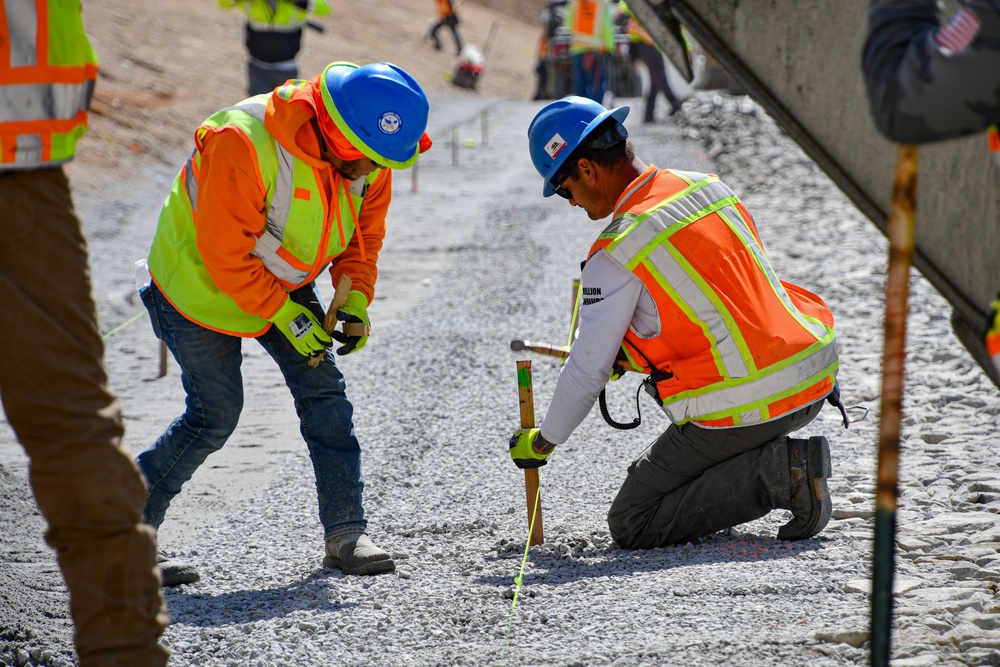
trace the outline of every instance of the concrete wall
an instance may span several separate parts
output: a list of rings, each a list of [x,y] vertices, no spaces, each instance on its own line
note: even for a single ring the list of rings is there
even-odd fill
[[[880,230],[885,231],[895,164],[895,146],[877,134],[870,119],[859,62],[867,24],[867,0],[628,0],[641,19],[659,21],[672,16],[692,31],[733,75],[836,182]],[[1000,172],[988,154],[984,135],[921,147],[919,172],[916,235],[918,268],[966,318],[977,324],[1000,288]]]

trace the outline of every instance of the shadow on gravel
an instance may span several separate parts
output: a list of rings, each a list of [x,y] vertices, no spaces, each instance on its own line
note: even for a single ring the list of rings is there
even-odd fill
[[[818,550],[828,541],[824,537],[794,542],[777,540],[773,538],[744,535],[738,537],[706,537],[699,544],[691,543],[677,546],[644,550],[626,550],[611,546],[600,549],[578,549],[582,541],[565,543],[546,543],[529,551],[530,572],[526,572],[538,583],[557,584],[568,583],[583,579],[628,576],[638,573],[663,571],[676,568],[715,564],[777,561]],[[523,544],[510,543],[513,549],[487,558],[492,561],[506,560],[518,563],[523,553]],[[511,576],[489,576],[476,579],[475,583],[492,586],[502,586],[510,583]]]
[[[172,624],[200,627],[217,627],[233,624],[233,609],[240,609],[245,623],[284,617],[296,611],[318,611],[335,612],[350,609],[359,605],[355,602],[336,602],[326,599],[317,589],[323,587],[325,582],[331,578],[329,573],[321,571],[302,580],[274,588],[232,591],[218,594],[164,590]]]

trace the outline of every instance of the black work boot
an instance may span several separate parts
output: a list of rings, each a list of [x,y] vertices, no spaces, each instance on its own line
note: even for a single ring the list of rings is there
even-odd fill
[[[832,504],[826,481],[831,474],[831,455],[827,438],[815,435],[807,440],[790,438],[787,439],[790,480],[790,509],[793,514],[792,519],[778,530],[777,539],[794,541],[812,537],[819,533],[827,524],[831,516]]]

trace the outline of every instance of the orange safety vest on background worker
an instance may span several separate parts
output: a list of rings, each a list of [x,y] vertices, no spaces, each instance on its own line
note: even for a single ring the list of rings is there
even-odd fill
[[[436,0],[436,10],[438,19],[443,22],[447,19],[456,15],[451,0]]]
[[[614,28],[608,3],[604,0],[570,0],[567,4],[564,26],[571,32],[570,52],[572,56],[587,52],[597,52],[606,53],[614,51],[615,47],[614,35]]]
[[[645,339],[629,328],[622,347],[634,369],[651,374],[647,388],[675,425],[692,420],[705,427],[731,427],[765,422],[827,397],[834,389],[838,360],[832,314],[819,297],[799,287],[777,279],[764,252],[752,218],[735,194],[714,175],[649,168],[622,198],[618,211],[623,211],[599,237],[588,256],[602,250],[641,281],[656,304],[661,333]]]
[[[9,25],[33,25],[36,30],[0,35],[0,82],[6,89],[4,104],[0,105],[0,171],[11,168],[22,169],[66,164],[73,158],[77,141],[87,131],[88,119],[87,112],[97,78],[98,60],[84,32],[80,3],[40,3],[19,0],[5,3],[3,8],[8,20],[0,22],[6,34]]]
[[[328,264],[335,283],[346,273],[352,280],[352,289],[363,292],[371,303],[377,273],[376,262],[385,234],[385,218],[391,197],[391,169],[379,169],[353,182],[346,182],[320,155],[317,134],[308,126],[316,115],[312,88],[306,80],[280,86],[273,94],[255,96],[210,117],[195,133],[196,150],[181,170],[162,210],[148,259],[151,276],[174,307],[191,320],[215,331],[246,337],[257,337],[270,327],[269,318],[283,305],[289,292],[312,281]],[[247,161],[247,169],[232,171],[232,182],[203,184],[200,180],[200,164],[212,141],[222,132],[237,132],[248,155],[235,156],[235,162]],[[259,198],[263,213],[254,220],[234,220],[228,203],[241,197]]]

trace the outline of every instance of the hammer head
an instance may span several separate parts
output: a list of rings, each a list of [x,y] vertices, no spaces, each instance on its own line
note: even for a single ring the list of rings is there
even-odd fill
[[[516,351],[521,351],[525,349],[524,341],[516,339],[511,341],[510,346],[511,350]]]

